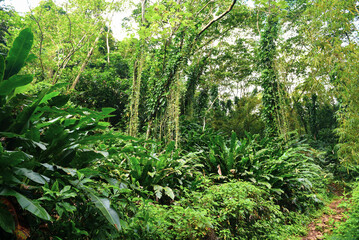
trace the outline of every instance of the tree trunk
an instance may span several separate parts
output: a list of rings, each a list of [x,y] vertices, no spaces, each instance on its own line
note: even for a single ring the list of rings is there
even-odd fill
[[[95,47],[100,38],[103,31],[104,31],[104,27],[102,27],[99,34],[95,40],[92,46],[87,55],[87,56],[82,65],[81,68],[72,84],[70,90],[74,90],[76,85],[78,82],[80,78],[80,77],[88,63],[93,53]]]

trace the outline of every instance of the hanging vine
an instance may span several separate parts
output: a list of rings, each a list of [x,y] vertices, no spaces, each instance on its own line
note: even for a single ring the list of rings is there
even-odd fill
[[[128,132],[130,136],[136,136],[138,131],[139,121],[138,112],[139,110],[140,98],[141,82],[143,67],[145,63],[146,56],[145,51],[145,46],[146,38],[142,37],[139,43],[137,48],[138,50],[135,58],[133,74],[132,90],[131,91],[130,112],[129,127]],[[145,27],[146,21],[145,16],[146,4],[147,0],[141,0],[141,26]],[[147,26],[146,28],[148,28],[148,24]]]

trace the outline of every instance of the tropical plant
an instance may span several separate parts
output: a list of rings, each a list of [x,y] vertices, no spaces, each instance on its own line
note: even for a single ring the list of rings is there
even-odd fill
[[[266,188],[274,195],[277,201],[281,206],[303,211],[309,210],[313,206],[318,206],[321,202],[318,196],[322,196],[323,192],[318,192],[325,188],[323,177],[325,173],[319,165],[320,152],[317,152],[308,145],[298,139],[295,133],[291,139],[287,140],[280,138],[272,138],[266,137],[262,138],[258,135],[247,134],[246,138],[239,141],[233,131],[230,141],[221,136],[213,136],[207,143],[208,148],[201,154],[199,159],[205,172],[212,175],[216,179],[221,179],[227,181],[230,179],[240,179],[245,180]]]
[[[186,154],[182,154],[180,150],[175,150],[175,142],[171,142],[163,149],[159,142],[151,141],[146,141],[130,137],[131,141],[127,141],[113,145],[110,150],[111,154],[109,162],[98,163],[98,167],[109,169],[109,174],[116,178],[126,179],[132,188],[137,192],[143,196],[149,195],[153,199],[164,201],[173,200],[179,192],[181,187],[191,187],[193,180],[200,178],[200,174],[193,165],[196,154],[192,153]],[[162,196],[166,196],[165,200]]]
[[[223,136],[219,135],[211,138],[208,147],[209,148],[208,155],[209,156],[205,155],[203,164],[207,168],[206,170],[207,172],[216,173],[226,176],[230,174],[234,174],[235,170],[235,166],[241,153],[241,144],[236,135],[233,131],[228,146]]]
[[[16,208],[17,204],[34,215],[25,215],[28,223],[39,224],[43,221],[58,220],[66,210],[67,215],[73,213],[75,202],[91,202],[104,217],[113,228],[119,230],[122,225],[117,213],[111,208],[109,200],[105,198],[94,189],[85,186],[92,182],[90,175],[85,177],[79,169],[84,169],[97,159],[104,159],[104,154],[87,149],[85,146],[95,142],[99,139],[109,138],[113,136],[104,136],[99,132],[109,124],[100,121],[110,116],[113,109],[104,109],[99,113],[86,109],[76,109],[66,104],[69,97],[64,95],[57,91],[62,85],[58,85],[45,89],[36,95],[28,96],[20,93],[26,85],[31,83],[33,79],[32,75],[19,75],[20,70],[31,57],[29,53],[32,45],[33,37],[31,29],[24,29],[15,40],[5,61],[0,55],[0,110],[2,114],[0,118],[1,154],[0,160],[1,168],[0,196],[6,197],[3,201],[7,203],[7,208],[2,208],[0,216],[3,230],[10,233],[30,235],[29,229],[22,227],[18,217],[22,210]],[[72,221],[74,230],[79,222]],[[44,205],[53,207],[45,209]],[[61,235],[61,231],[53,234]],[[31,220],[35,217],[35,221]]]

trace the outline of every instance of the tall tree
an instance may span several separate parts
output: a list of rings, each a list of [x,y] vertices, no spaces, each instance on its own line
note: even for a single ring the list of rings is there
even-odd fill
[[[340,103],[340,109],[338,112],[339,127],[337,130],[340,142],[339,147],[339,155],[342,161],[348,164],[358,164],[359,162],[359,106],[359,93],[358,83],[359,67],[358,55],[359,51],[358,44],[358,30],[356,24],[359,13],[356,0],[340,1],[330,0],[332,1],[314,0],[311,8],[306,11],[306,20],[308,24],[304,29],[305,34],[310,50],[307,55],[308,63],[312,70],[314,79],[320,80],[326,89],[332,92],[335,98],[332,102],[336,101]]]
[[[140,22],[143,16],[146,21],[145,27],[140,24],[139,32],[140,39],[145,39],[145,43],[147,47],[141,47],[147,50],[147,56],[144,60],[141,82],[145,84],[144,88],[148,89],[146,99],[141,100],[144,102],[148,135],[151,131],[160,138],[164,137],[170,140],[178,139],[179,119],[180,111],[179,104],[183,90],[189,97],[198,84],[188,85],[188,88],[184,89],[185,76],[189,62],[195,59],[194,54],[206,56],[208,54],[198,49],[203,49],[203,45],[208,45],[222,35],[227,35],[219,23],[223,21],[227,21],[237,2],[236,0],[218,2],[208,1],[204,3],[203,1],[182,1],[164,0],[151,4],[149,3],[144,13],[141,9],[142,4],[137,12],[137,18]],[[136,118],[135,109],[137,98],[133,96],[131,106],[131,114],[134,118],[134,123]],[[137,60],[135,66],[139,66],[141,62]],[[139,79],[134,75],[134,81]],[[234,22],[227,22],[233,26]],[[131,124],[131,130],[135,124]],[[139,76],[138,70],[135,72]],[[143,80],[144,75],[147,77]],[[138,92],[139,88],[135,91]]]
[[[261,35],[260,43],[259,56],[259,64],[261,72],[260,84],[263,89],[262,99],[263,107],[263,116],[266,128],[266,134],[269,136],[275,136],[278,132],[279,102],[279,83],[276,76],[275,68],[274,63],[276,55],[276,41],[278,37],[278,20],[274,13],[268,12],[267,20],[265,28]],[[271,8],[270,1],[269,2],[269,8]]]
[[[86,1],[86,2],[74,0],[68,2],[61,7],[57,5],[51,0],[40,2],[40,5],[32,10],[26,15],[24,24],[29,25],[34,29],[35,37],[34,47],[32,51],[36,54],[38,60],[36,61],[39,73],[39,80],[45,80],[54,84],[60,80],[73,82],[72,87],[74,88],[78,80],[78,76],[83,72],[83,68],[87,63],[99,41],[107,22],[107,16],[111,16],[111,12],[118,5],[102,1],[96,0]]]

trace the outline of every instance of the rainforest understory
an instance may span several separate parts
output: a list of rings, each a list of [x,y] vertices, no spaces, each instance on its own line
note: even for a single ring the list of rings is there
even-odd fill
[[[207,0],[45,0],[33,3],[27,12],[18,12],[16,2],[0,0],[0,239],[50,239],[54,240],[69,239],[151,239],[312,240],[316,239],[339,240],[359,240],[359,40],[358,32],[359,2],[352,0]]]

